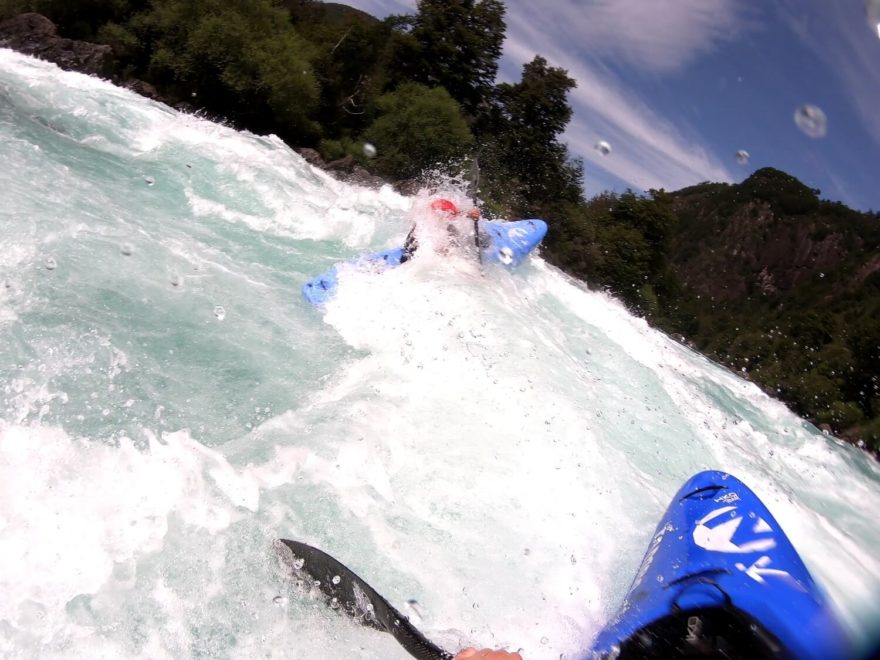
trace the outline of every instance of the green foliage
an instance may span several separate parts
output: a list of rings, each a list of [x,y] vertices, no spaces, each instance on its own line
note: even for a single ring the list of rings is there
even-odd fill
[[[649,196],[606,194],[574,207],[551,227],[545,255],[565,270],[615,294],[632,308],[674,336],[684,336],[703,352],[743,374],[791,406],[797,413],[848,437],[863,439],[880,451],[880,321],[880,271],[866,271],[869,260],[878,258],[876,217],[815,200],[817,193],[777,170],[765,170],[740,185],[702,184],[671,194],[653,190]],[[741,237],[759,226],[764,237],[787,236],[799,246],[826,241],[845,246],[836,264],[825,264],[794,287],[769,294],[751,295],[747,292],[717,299],[708,291],[725,292],[724,274],[713,265],[718,264],[739,276],[733,253],[743,249]],[[793,249],[777,252],[774,258],[793,261],[788,269],[809,268],[798,261]],[[752,275],[756,253],[742,254]],[[771,219],[751,213],[757,202],[765,215],[770,204]],[[726,256],[718,262],[706,259],[715,252]],[[681,280],[682,271],[691,272],[688,286]],[[735,222],[739,230],[724,233]],[[693,264],[704,264],[693,274]]]
[[[283,137],[309,142],[318,132],[318,126],[311,117],[318,95],[318,87],[310,63],[310,50],[291,25],[286,12],[273,6],[269,0],[254,0],[232,3],[214,0],[193,3],[180,0],[153,0],[150,10],[134,18],[130,25],[148,47],[151,54],[148,70],[151,78],[185,95],[187,90],[210,108],[223,108],[231,119],[248,119],[257,127],[272,125]]]
[[[344,158],[350,156],[362,164],[366,164],[367,159],[363,152],[362,143],[357,142],[348,138],[343,138],[338,140],[324,139],[319,142],[318,149],[323,159],[328,163],[332,161]]]
[[[51,19],[58,26],[60,33],[69,38],[87,40],[94,39],[97,29],[106,22],[113,21],[120,22],[146,6],[148,0],[0,0],[0,20],[25,12],[37,12]]]
[[[459,158],[473,142],[473,137],[458,105],[444,88],[430,88],[412,83],[378,98],[379,117],[367,130],[364,137],[376,146],[379,155],[373,162],[374,169],[383,174],[401,178],[417,177],[427,167],[436,167],[448,170],[454,159]]]
[[[98,28],[94,39],[99,43],[110,45],[115,56],[124,60],[133,58],[140,49],[141,45],[136,35],[131,31],[125,27],[117,23],[110,21]]]
[[[653,317],[659,315],[664,297],[673,289],[667,263],[668,244],[676,223],[669,197],[664,193],[653,190],[650,197],[639,196],[631,192],[620,195],[606,193],[585,204],[576,205],[576,211],[558,219],[548,240],[548,255],[557,265],[591,282],[616,293],[636,311],[646,313]]]
[[[503,46],[505,27],[504,21],[505,7],[502,0],[419,0],[417,14],[410,19],[411,30],[395,40],[389,66],[394,86],[411,81],[431,87],[444,87],[467,113],[474,114],[480,103],[491,92]]]
[[[298,32],[311,43],[315,54],[313,65],[321,90],[318,111],[324,134],[333,136],[350,135],[362,132],[374,118],[371,112],[371,103],[381,90],[385,80],[384,61],[393,32],[392,23],[388,21],[379,21],[364,13],[344,6],[297,0],[288,0],[285,4],[291,7],[292,19]]]
[[[858,426],[858,435],[861,440],[876,453],[880,452],[880,417],[877,417],[870,421]]]
[[[519,213],[541,213],[548,216],[558,215],[561,205],[582,202],[583,165],[578,161],[570,161],[566,147],[558,139],[571,117],[572,111],[566,97],[576,84],[563,68],[550,67],[543,57],[537,56],[524,66],[521,81],[515,84],[503,83],[497,86],[489,107],[477,125],[481,135],[481,155],[495,184],[496,195],[499,190],[498,182],[505,182],[515,193],[510,200],[512,208]]]
[[[740,190],[749,198],[762,200],[768,202],[775,213],[780,214],[797,215],[806,214],[819,209],[818,191],[809,188],[792,176],[773,168],[763,168],[756,171],[741,184]]]

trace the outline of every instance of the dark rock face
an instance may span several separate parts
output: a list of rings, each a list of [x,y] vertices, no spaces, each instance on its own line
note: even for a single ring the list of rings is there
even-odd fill
[[[301,148],[296,151],[311,165],[324,170],[336,178],[347,183],[369,187],[380,187],[386,183],[382,178],[372,174],[358,163],[351,155],[326,163],[315,149]]]
[[[777,216],[767,204],[759,200],[742,206],[723,222],[717,218],[705,217],[704,221],[716,229],[688,255],[676,254],[676,269],[686,287],[717,300],[743,299],[753,294],[773,294],[794,289],[817,273],[830,271],[838,267],[858,246],[847,245],[847,237],[839,232],[821,232],[814,220],[796,216]]]
[[[369,187],[381,187],[385,182],[382,178],[374,175],[361,166],[356,165],[345,180],[349,183]]]
[[[301,149],[296,149],[297,153],[301,156],[311,165],[322,169],[326,168],[326,164],[317,150],[309,148],[299,148]]]
[[[142,80],[132,78],[124,83],[124,87],[142,96],[155,100],[163,100],[162,98],[154,86]]]
[[[348,155],[340,159],[334,160],[327,164],[327,170],[339,174],[351,174],[356,166],[356,162],[353,156]]]
[[[0,23],[0,47],[5,47],[52,62],[64,69],[90,74],[109,77],[112,71],[112,47],[68,39],[57,36],[57,27],[47,18],[37,13],[26,13]]]

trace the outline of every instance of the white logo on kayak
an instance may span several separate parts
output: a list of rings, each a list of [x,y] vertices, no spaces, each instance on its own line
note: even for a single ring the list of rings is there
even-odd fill
[[[726,504],[730,504],[741,499],[737,493],[733,492],[729,492],[715,499],[716,502],[722,502]]]
[[[707,523],[725,514],[736,510],[736,506],[725,506],[711,512],[697,522],[693,534],[693,539],[696,545],[707,550],[719,552],[740,554],[755,552],[762,552],[773,548],[777,545],[774,537],[757,539],[738,545],[731,540],[743,521],[743,516],[737,516],[710,528]],[[772,534],[773,530],[763,519],[759,518],[752,531],[756,533],[768,533]]]
[[[788,572],[783,570],[767,568],[772,562],[771,558],[765,555],[756,560],[751,566],[747,567],[742,562],[734,565],[739,570],[745,572],[746,575],[760,584],[766,584],[765,577],[770,576],[778,578],[801,591],[807,592],[806,588]]]

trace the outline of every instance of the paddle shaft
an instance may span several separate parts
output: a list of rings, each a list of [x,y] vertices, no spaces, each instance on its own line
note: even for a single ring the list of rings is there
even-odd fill
[[[475,155],[470,168],[469,187],[468,193],[475,207],[477,202],[476,198],[480,177],[480,173],[478,157]],[[483,262],[482,257],[482,248],[479,233],[479,218],[475,217],[473,220],[474,230],[474,239],[479,263],[482,267]]]
[[[293,575],[306,586],[317,588],[325,598],[331,608],[344,613],[362,625],[391,634],[408,653],[419,660],[453,660],[453,654],[444,650],[429,640],[383,597],[350,569],[333,557],[316,548],[297,541],[280,539],[276,548],[280,558]]]

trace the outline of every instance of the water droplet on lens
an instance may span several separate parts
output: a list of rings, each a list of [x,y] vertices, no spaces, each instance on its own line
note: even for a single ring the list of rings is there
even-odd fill
[[[122,255],[126,256],[130,256],[133,252],[133,247],[131,243],[123,243],[120,249]]]
[[[511,264],[514,258],[514,254],[511,248],[504,246],[499,251],[499,259],[503,265],[507,265]]]
[[[331,599],[330,604],[331,608],[333,609],[337,609],[339,608],[339,604],[338,599],[335,597]]]
[[[219,305],[214,308],[213,312],[217,319],[221,321],[225,319],[226,311],[224,307]]]
[[[145,176],[144,179],[148,186],[153,186],[155,183],[155,178],[151,176]]]
[[[176,287],[180,286],[182,280],[181,276],[177,273],[172,273],[170,278],[170,282],[172,286]]]
[[[736,159],[739,164],[744,165],[748,163],[750,159],[750,155],[748,151],[740,149],[736,153]]]
[[[287,605],[288,601],[289,600],[285,597],[281,596],[275,596],[277,597],[273,598],[273,602],[280,607],[283,607]]]
[[[545,645],[549,643],[549,638],[545,636],[540,639],[541,644]]]
[[[332,577],[332,582],[334,585],[338,585],[339,584],[341,580],[340,576],[337,575]]]
[[[825,136],[827,132],[827,118],[824,112],[818,107],[814,105],[804,105],[795,110],[794,119],[797,126],[803,133],[813,138],[820,138]]]
[[[369,142],[365,142],[363,146],[363,152],[367,158],[374,158],[377,154],[377,150],[375,146]]]
[[[611,153],[612,149],[609,143],[604,140],[599,140],[594,146],[595,149],[600,152],[603,156],[607,156]]]
[[[657,583],[661,583],[665,580],[664,579],[662,575],[658,575],[656,579]]]
[[[46,269],[51,271],[56,269],[57,267],[57,263],[55,259],[51,257],[50,257],[46,259],[45,264]]]
[[[880,0],[866,0],[865,5],[866,13],[869,25],[873,33],[877,35],[880,39]]]

